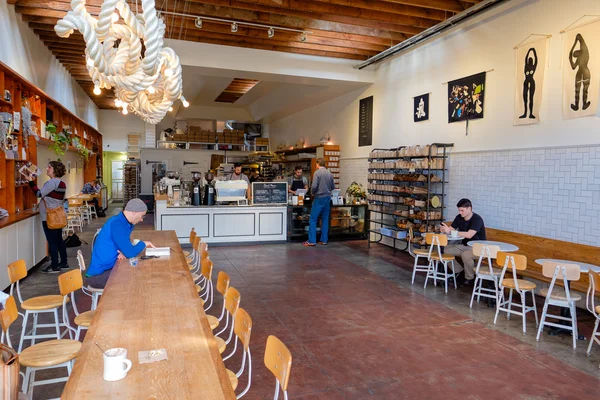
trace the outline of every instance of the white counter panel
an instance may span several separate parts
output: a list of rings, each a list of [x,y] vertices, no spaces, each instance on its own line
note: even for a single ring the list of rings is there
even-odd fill
[[[34,232],[33,225],[37,218],[33,217],[16,223],[17,231],[17,259],[23,259],[28,267],[29,268],[34,265]]]
[[[175,230],[179,239],[182,244],[189,244],[189,232],[193,227],[205,243],[218,243],[285,242],[287,238],[287,206],[213,206],[189,207],[166,207],[166,200],[157,200],[155,208],[155,229],[160,230]]]

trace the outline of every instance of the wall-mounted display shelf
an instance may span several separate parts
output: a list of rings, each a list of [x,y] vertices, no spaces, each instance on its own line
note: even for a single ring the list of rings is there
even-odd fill
[[[306,167],[306,171],[310,171],[309,181],[311,181],[313,175],[316,170],[316,158],[323,158],[325,161],[325,166],[333,175],[336,188],[339,188],[340,166],[340,145],[317,145],[299,148],[295,148],[275,151],[279,158],[272,160],[272,165],[280,165],[284,176],[292,176],[295,165],[299,165]]]

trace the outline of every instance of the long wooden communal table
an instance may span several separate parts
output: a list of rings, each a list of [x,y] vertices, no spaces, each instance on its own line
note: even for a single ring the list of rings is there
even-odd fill
[[[119,261],[114,267],[96,313],[61,398],[66,399],[190,399],[207,400],[236,399],[233,391],[206,316],[201,305],[182,251],[174,231],[141,231],[132,233],[132,239],[149,240],[158,247],[168,247],[172,249],[170,257],[140,261],[137,267],[131,267],[128,260]],[[134,364],[125,379],[115,382],[103,381],[103,355],[94,342],[106,349],[120,347],[127,349],[129,358]],[[139,364],[138,351],[161,349],[167,349],[168,360],[147,364]]]

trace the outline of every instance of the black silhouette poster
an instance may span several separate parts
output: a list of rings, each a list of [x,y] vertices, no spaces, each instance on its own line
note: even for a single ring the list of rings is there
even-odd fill
[[[425,94],[423,95],[414,97],[414,112],[413,116],[414,118],[414,122],[419,122],[424,121],[429,119],[429,94]]]
[[[571,29],[564,33],[563,62],[563,118],[576,118],[594,115],[598,108],[600,76],[600,43],[598,39],[600,35],[600,22],[594,23]]]
[[[540,112],[545,71],[547,63],[548,46],[549,38],[545,37],[520,45],[516,50],[516,77],[515,94],[514,125],[526,125],[540,123]]]
[[[483,118],[484,114],[484,100],[486,72],[448,82],[448,122],[451,123],[459,121],[463,121]]]

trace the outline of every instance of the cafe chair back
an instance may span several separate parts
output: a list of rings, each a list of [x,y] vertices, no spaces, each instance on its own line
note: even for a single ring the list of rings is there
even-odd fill
[[[47,339],[52,338],[57,339],[61,339],[60,327],[65,325],[59,322],[58,310],[63,303],[62,295],[50,295],[33,297],[24,301],[21,296],[19,282],[27,276],[27,268],[24,260],[18,260],[8,265],[8,273],[10,284],[10,295],[14,296],[15,290],[20,307],[25,310],[20,341],[18,350],[19,354],[22,350],[24,341],[30,338],[32,347],[35,343],[36,339]],[[54,318],[54,323],[48,324],[42,324],[38,323],[38,316],[45,313],[53,314]],[[40,334],[36,332],[40,328],[54,328],[55,333],[51,334]],[[27,334],[27,325],[30,314],[33,318],[33,328],[30,335]]]
[[[192,245],[192,251],[184,251],[184,254],[187,259],[191,259],[193,256],[193,247],[194,241],[197,235],[197,234],[194,228],[192,228],[190,233],[189,240],[190,245]]]
[[[545,298],[544,307],[537,333],[536,340],[539,341],[544,326],[550,326],[572,331],[573,349],[576,349],[576,343],[578,335],[576,313],[576,302],[582,299],[580,294],[570,292],[570,281],[576,281],[580,279],[580,266],[576,264],[560,263],[549,261],[544,261],[542,268],[542,272],[545,277],[552,279],[549,287],[540,290],[539,294]],[[551,305],[570,310],[570,316],[552,314],[548,313],[548,307]],[[547,318],[562,321],[570,322],[570,325],[556,323],[546,321]],[[556,285],[557,281],[563,284],[562,288]]]
[[[211,260],[207,257],[201,261],[201,280],[199,284],[201,288],[200,296],[205,304],[209,304],[204,308],[206,312],[212,307],[214,295],[214,292],[212,280],[213,264]]]
[[[279,340],[276,336],[270,335],[267,340],[264,358],[264,364],[275,377],[276,379],[276,384],[274,400],[278,400],[280,389],[283,392],[284,400],[288,400],[287,391],[290,375],[292,363],[292,357],[291,353],[284,343]]]
[[[96,311],[92,310],[80,313],[77,307],[75,296],[75,292],[78,290],[83,289],[83,282],[81,273],[77,270],[73,270],[59,275],[58,280],[59,288],[60,292],[63,297],[63,323],[68,327],[70,339],[74,337],[72,333],[76,334],[74,339],[79,340],[80,334],[82,330],[87,330],[89,327]],[[68,313],[67,303],[69,298],[75,314],[75,318],[74,321],[77,326],[76,330],[70,325],[70,321]]]
[[[448,245],[448,237],[444,234],[426,233],[426,242],[430,247],[428,253],[428,259],[429,263],[424,288],[426,288],[429,279],[432,279],[436,286],[438,281],[443,281],[445,286],[445,293],[448,294],[448,280],[453,277],[455,289],[457,289],[455,269],[454,265],[455,257],[447,254],[442,254],[441,248]],[[443,270],[438,269],[439,263],[442,263]],[[449,271],[449,266],[451,269],[451,274]]]
[[[238,384],[238,378],[243,374],[247,359],[248,363],[248,382],[246,388],[239,394],[235,397],[238,399],[244,396],[250,389],[252,381],[252,359],[249,345],[252,327],[252,320],[248,313],[243,309],[239,308],[236,313],[235,318],[235,326],[234,331],[235,335],[234,348],[230,354],[223,358],[223,362],[227,360],[236,353],[238,345],[238,341],[242,344],[243,354],[240,368],[237,373],[234,373],[228,369],[227,373],[234,389],[235,390]]]
[[[235,320],[235,316],[240,304],[241,296],[238,290],[233,287],[228,287],[225,297],[225,305],[226,311],[225,320],[225,324],[221,330],[214,335],[217,337],[229,330],[228,338],[224,341],[226,345],[230,343],[234,333]]]
[[[499,251],[500,251],[500,247],[496,245],[486,245],[479,243],[473,243],[473,255],[479,258],[476,266],[475,275],[476,276],[470,303],[471,309],[476,295],[478,303],[481,297],[491,298],[497,301],[499,292],[498,289],[501,270],[494,270],[492,260],[496,258]],[[494,287],[493,288],[484,287],[484,281],[493,282]],[[485,259],[487,266],[481,266]]]
[[[591,351],[592,346],[594,342],[600,345],[600,333],[598,332],[598,328],[600,324],[600,305],[596,306],[595,303],[595,299],[596,291],[600,289],[600,275],[596,272],[590,269],[588,273],[589,273],[589,284],[587,293],[586,298],[586,307],[590,313],[592,313],[596,320],[595,323],[594,328],[587,351],[587,355],[589,356]]]
[[[534,291],[537,285],[530,281],[522,279],[518,279],[517,272],[527,270],[527,260],[526,256],[518,254],[502,252],[497,253],[496,264],[502,268],[502,272],[499,280],[499,294],[494,321],[495,326],[498,316],[500,312],[506,312],[509,320],[511,313],[522,317],[523,334],[526,334],[526,317],[528,312],[533,312],[535,317],[536,327],[538,324],[538,318]],[[513,292],[517,292],[521,298],[521,303],[512,302]],[[526,296],[529,292],[531,294],[533,306],[526,306]],[[509,295],[507,300],[504,289],[509,289]],[[508,278],[506,276],[507,272],[510,274]]]
[[[230,283],[230,278],[228,274],[222,271],[220,271],[218,275],[217,286],[217,291],[222,295],[223,299],[221,314],[218,318],[211,315],[207,315],[208,320],[210,325],[213,330],[218,327],[220,323],[226,315],[226,305],[225,296],[229,287]],[[224,348],[219,348],[220,350],[224,350]]]
[[[97,308],[98,301],[104,290],[100,288],[94,288],[88,285],[82,288],[82,292],[88,296],[90,296],[92,300],[92,304],[91,309],[94,310]],[[79,268],[82,276],[85,274],[86,269],[86,265],[85,260],[81,251],[82,250],[77,250],[77,259]]]
[[[419,259],[427,260],[429,255],[429,250],[423,249],[417,249],[413,247],[414,236],[414,232],[412,226],[408,230],[408,246],[407,246],[409,253],[414,259],[413,271],[412,276],[411,284],[414,284],[415,277],[417,272],[428,272],[429,268],[429,264],[422,265],[418,265]]]
[[[22,392],[31,400],[33,397],[33,388],[36,386],[66,382],[72,370],[73,362],[77,355],[81,347],[81,343],[75,340],[65,339],[47,341],[37,344],[31,346],[19,353],[19,362],[21,366],[26,368],[22,386]],[[2,335],[1,339],[2,343],[12,347],[9,329],[19,315],[14,297],[11,295],[6,301],[4,309],[0,311],[0,322],[2,329]],[[36,371],[57,368],[67,368],[67,377],[48,379],[40,381],[36,381]]]

